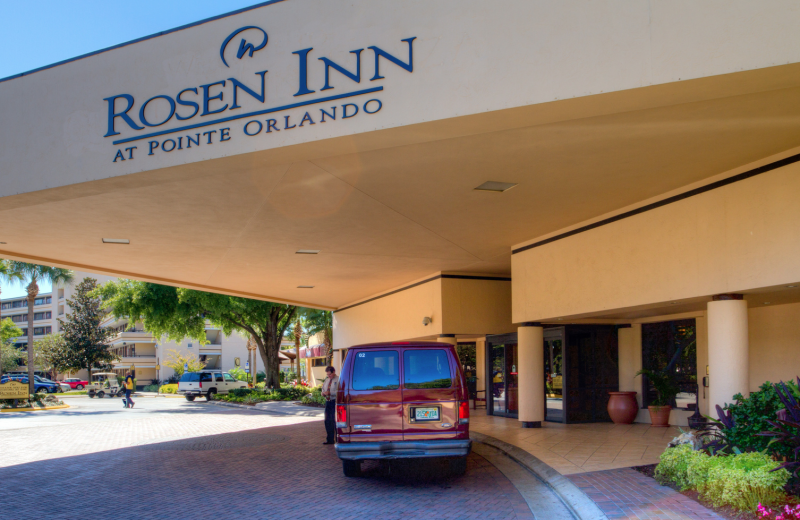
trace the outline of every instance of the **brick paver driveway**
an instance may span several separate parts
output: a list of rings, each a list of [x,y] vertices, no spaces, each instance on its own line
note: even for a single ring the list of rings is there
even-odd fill
[[[322,446],[323,426],[319,418],[267,414],[169,398],[151,399],[140,398],[134,410],[123,410],[119,400],[72,399],[70,410],[0,417],[0,508],[3,518],[98,519],[113,518],[160,519],[295,518],[348,519],[470,518],[493,519],[534,518],[519,492],[503,474],[476,453],[470,456],[467,475],[455,478],[448,475],[445,467],[431,462],[389,467],[375,463],[364,464],[365,476],[357,479],[345,479],[332,446]]]

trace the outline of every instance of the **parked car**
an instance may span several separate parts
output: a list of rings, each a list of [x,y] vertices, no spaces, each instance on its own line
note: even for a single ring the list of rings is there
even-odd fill
[[[360,475],[362,460],[438,457],[448,457],[452,473],[463,474],[466,469],[466,459],[471,450],[469,435],[469,400],[466,380],[454,347],[449,344],[430,342],[396,342],[356,346],[349,349],[341,372],[336,402],[336,453],[342,461],[345,476],[352,477]]]
[[[44,380],[38,376],[34,376],[34,393],[54,393],[58,392],[60,387],[55,383],[51,382],[48,380]],[[28,384],[28,376],[14,375],[8,376],[4,375],[0,383],[5,383],[10,380],[17,381],[24,384]]]
[[[88,381],[82,380],[78,378],[68,378],[63,380],[63,382],[69,385],[71,389],[76,390],[82,390],[88,385]]]
[[[247,388],[247,383],[243,381],[238,381],[231,375],[227,373],[215,372],[187,372],[182,375],[179,381],[178,388],[178,393],[184,395],[187,401],[194,401],[196,397],[205,396],[208,401],[212,400],[215,394],[226,394],[231,390],[237,388]]]
[[[38,375],[33,377],[37,378],[40,382],[51,383],[57,386],[55,392],[61,392],[70,391],[71,387],[67,384],[55,381],[45,378],[40,378]]]

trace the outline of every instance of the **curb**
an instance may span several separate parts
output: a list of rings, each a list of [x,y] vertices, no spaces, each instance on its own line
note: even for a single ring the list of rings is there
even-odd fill
[[[62,405],[48,407],[24,408],[12,408],[0,409],[0,412],[24,412],[43,411],[63,409],[70,408],[70,406],[66,404]]]
[[[568,479],[546,464],[531,454],[522,449],[479,432],[470,432],[470,438],[474,441],[496,448],[529,471],[537,478],[550,487],[579,520],[608,520],[606,515],[601,511],[599,507],[574,484]]]

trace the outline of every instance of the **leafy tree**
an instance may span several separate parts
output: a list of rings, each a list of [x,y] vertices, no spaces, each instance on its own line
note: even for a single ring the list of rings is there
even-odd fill
[[[19,361],[25,357],[19,349],[14,344],[15,338],[22,336],[22,330],[15,325],[11,319],[7,318],[0,321],[0,368],[0,372],[5,372],[15,370],[19,364]]]
[[[57,333],[46,335],[41,339],[34,342],[34,353],[35,365],[46,371],[66,372],[76,368],[73,352],[69,347],[65,339],[63,334]]]
[[[71,307],[72,312],[66,316],[66,320],[58,320],[63,331],[63,335],[69,354],[69,368],[77,370],[86,367],[90,381],[92,367],[110,368],[110,363],[116,359],[107,343],[114,334],[113,330],[101,327],[101,322],[105,319],[106,314],[102,306],[102,300],[91,293],[98,287],[96,279],[87,277],[77,285],[74,298],[67,300],[67,304]]]
[[[297,307],[293,306],[149,283],[122,279],[106,283],[96,291],[103,299],[105,304],[116,317],[127,317],[131,323],[142,322],[147,330],[157,336],[165,336],[174,341],[180,341],[187,337],[194,338],[202,344],[206,343],[205,326],[206,320],[221,328],[227,336],[237,331],[246,337],[253,336],[266,371],[266,387],[280,387],[279,366],[279,353],[281,340],[297,312]]]
[[[176,377],[180,378],[184,372],[184,366],[187,366],[186,372],[198,372],[206,367],[206,362],[200,360],[195,356],[191,354],[183,355],[177,350],[171,350],[167,351],[168,357],[164,364],[173,370]]]
[[[0,259],[0,282],[13,283],[20,280],[20,275],[12,270],[9,261]],[[14,367],[8,370],[16,369],[20,358],[18,349],[14,348],[14,352],[8,351],[8,355],[15,355],[14,359],[8,362],[10,363],[14,362]],[[5,356],[0,359],[0,378],[2,375],[5,370]],[[2,309],[0,305],[0,321],[2,318]],[[2,348],[5,348],[5,341],[2,341]],[[21,329],[18,328],[20,336],[22,333]],[[0,293],[2,288],[0,285]]]
[[[17,261],[9,261],[8,270],[14,277],[29,282],[26,287],[27,295],[27,309],[28,313],[27,320],[27,357],[29,388],[30,393],[34,394],[34,354],[33,349],[34,339],[34,314],[35,300],[39,293],[38,281],[49,282],[54,286],[61,282],[72,282],[73,274],[72,270]]]

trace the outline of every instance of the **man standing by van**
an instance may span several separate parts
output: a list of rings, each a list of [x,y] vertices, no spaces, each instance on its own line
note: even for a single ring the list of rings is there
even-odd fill
[[[326,399],[325,416],[325,426],[327,434],[327,440],[322,444],[334,444],[335,440],[335,429],[336,395],[338,390],[339,378],[336,374],[333,366],[327,366],[326,371],[327,377],[323,383],[322,394]]]
[[[126,407],[133,408],[134,403],[131,399],[131,394],[134,388],[134,379],[130,371],[128,371],[124,381],[125,391]]]

